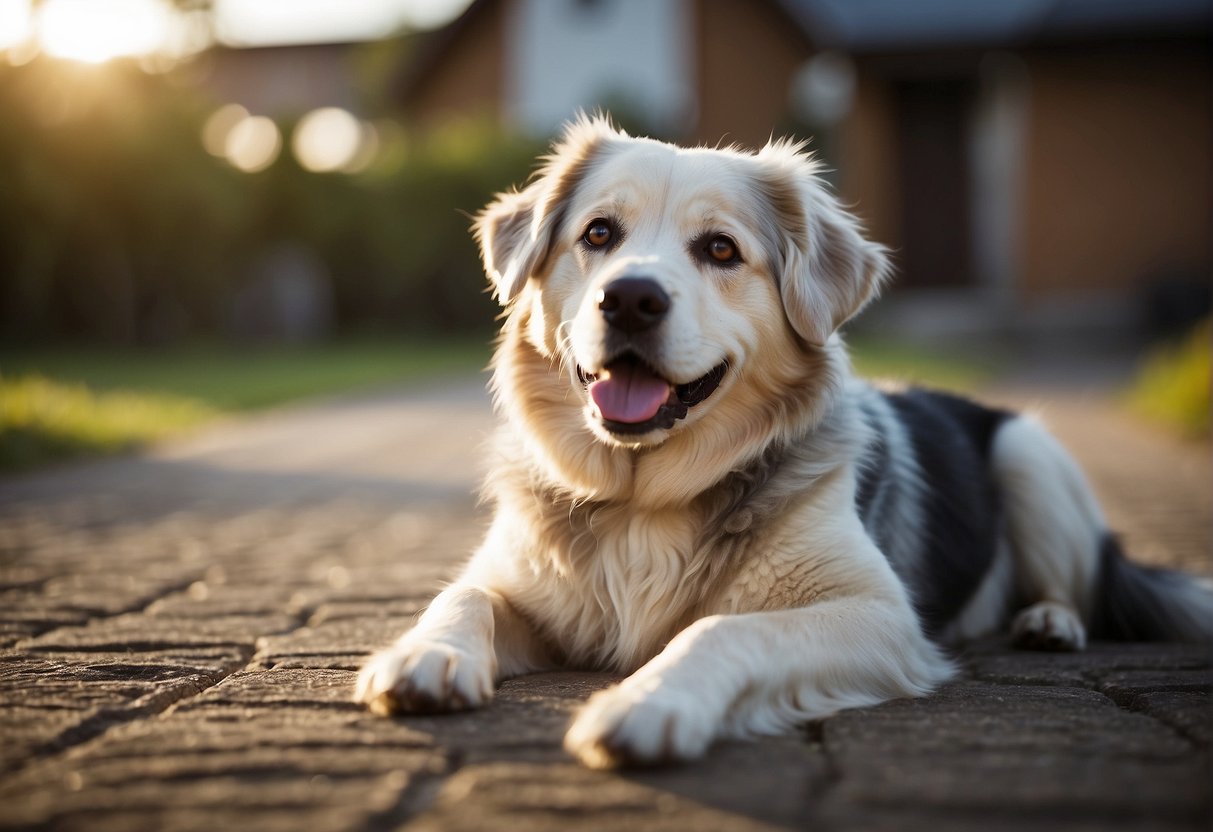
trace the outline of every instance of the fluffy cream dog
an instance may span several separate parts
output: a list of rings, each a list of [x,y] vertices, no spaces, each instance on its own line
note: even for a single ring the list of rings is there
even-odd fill
[[[1080,649],[1088,633],[1134,637],[1207,637],[1210,596],[1176,575],[1139,569],[1122,558],[1077,467],[1044,431],[1024,418],[926,391],[881,392],[853,378],[837,329],[875,295],[888,274],[887,259],[816,177],[814,164],[798,144],[774,143],[756,153],[680,148],[619,133],[601,118],[574,122],[529,187],[497,198],[475,223],[486,269],[506,312],[491,383],[502,422],[486,487],[496,515],[485,540],[456,582],[438,596],[413,629],[368,662],[354,696],[380,714],[482,707],[501,678],[558,667],[606,669],[630,674],[621,684],[592,696],[567,733],[565,747],[591,767],[694,758],[719,737],[774,733],[842,709],[926,694],[953,673],[941,645],[990,632],[1010,621],[1017,640],[1027,646]]]

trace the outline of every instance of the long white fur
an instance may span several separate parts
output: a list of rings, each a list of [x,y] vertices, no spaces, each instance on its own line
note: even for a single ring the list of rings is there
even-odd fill
[[[1019,584],[1025,597],[1038,600],[1038,604],[1023,611],[1013,624],[1013,633],[1019,640],[1027,636],[1049,638],[1075,649],[1085,645],[1086,637],[1082,622],[1092,611],[1099,564],[1100,539],[1108,527],[1083,473],[1062,446],[1035,421],[1022,415],[1002,426],[994,438],[990,462],[1001,487],[1010,541],[1015,550]]]
[[[573,124],[532,185],[491,205],[476,223],[488,271],[508,312],[494,363],[493,392],[502,423],[485,492],[496,508],[491,530],[461,576],[396,644],[372,658],[359,677],[355,698],[381,713],[480,706],[491,698],[491,681],[555,666],[610,669],[631,674],[622,684],[594,695],[568,731],[565,747],[591,767],[695,757],[719,737],[773,733],[841,709],[925,694],[950,676],[953,667],[921,630],[902,582],[855,512],[856,483],[868,439],[857,409],[866,389],[853,383],[843,347],[834,330],[874,295],[888,271],[882,248],[863,240],[858,224],[818,182],[814,165],[798,146],[776,143],[753,155],[730,150],[684,150],[618,133],[600,119]],[[605,430],[576,375],[577,366],[596,373],[609,358],[596,294],[610,279],[636,273],[657,280],[672,300],[656,368],[676,383],[691,381],[726,359],[730,369],[719,389],[673,428],[622,439]],[[1033,428],[1012,426],[1000,433],[994,457],[1011,485],[1016,556],[1040,597],[1082,608],[1089,596],[1094,515],[1067,463]],[[703,231],[728,233],[745,253],[742,266],[718,271],[688,256],[688,240]],[[629,231],[609,255],[588,253],[577,245],[586,223],[607,213]],[[912,513],[895,522],[905,535],[907,559],[916,548]],[[1042,532],[1029,518],[1042,510],[1050,520]]]

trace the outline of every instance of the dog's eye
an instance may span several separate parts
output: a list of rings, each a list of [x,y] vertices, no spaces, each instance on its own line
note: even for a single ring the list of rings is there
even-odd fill
[[[590,223],[583,235],[583,239],[590,247],[599,248],[606,246],[611,240],[613,236],[613,230],[611,224],[605,220],[598,219]]]
[[[740,260],[736,245],[732,239],[724,235],[717,235],[708,242],[705,250],[708,256],[717,263],[728,264]]]

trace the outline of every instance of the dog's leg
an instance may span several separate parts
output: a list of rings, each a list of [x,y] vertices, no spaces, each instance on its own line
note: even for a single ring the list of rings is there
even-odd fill
[[[871,705],[893,698],[923,695],[952,674],[952,667],[923,635],[904,595],[897,593],[889,597],[841,598],[783,611],[709,616],[694,623],[671,641],[665,650],[617,686],[594,695],[575,720],[565,738],[565,748],[588,766],[599,768],[628,764],[648,764],[698,757],[720,736],[740,737],[784,732],[801,722],[831,714],[839,709]]]
[[[1106,532],[1106,523],[1091,490],[1077,464],[1049,433],[1030,419],[1020,417],[1007,422],[996,434],[992,450],[992,465],[1002,493],[1019,586],[1031,605],[1019,613],[1011,627],[1015,645],[1031,649],[1080,650],[1086,645],[1086,632],[1083,622],[1090,615],[1099,569],[1099,551]]]
[[[543,666],[542,648],[528,625],[499,593],[474,586],[455,584],[438,595],[416,625],[390,647],[374,655],[360,672],[353,698],[378,714],[443,712],[481,707],[492,698],[495,681]]]

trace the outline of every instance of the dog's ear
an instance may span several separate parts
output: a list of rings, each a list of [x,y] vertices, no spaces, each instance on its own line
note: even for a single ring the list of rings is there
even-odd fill
[[[503,306],[508,306],[521,291],[529,279],[542,273],[552,252],[555,236],[562,222],[569,200],[608,140],[621,134],[603,117],[589,117],[582,115],[568,125],[530,184],[523,191],[502,193],[478,215],[473,226],[473,233],[479,244],[485,270],[493,286],[494,295]]]
[[[476,217],[473,233],[479,244],[484,267],[493,288],[494,297],[505,306],[515,298],[550,247],[550,240],[540,238],[540,229],[536,227],[536,208],[540,198],[540,182],[536,182],[523,191],[502,193]]]
[[[781,262],[777,263],[783,307],[794,330],[808,343],[823,347],[830,335],[875,297],[891,272],[885,248],[866,239],[859,220],[845,209],[818,177],[815,163],[803,150],[803,146],[780,142],[766,147],[758,156],[773,165],[762,187],[773,210]]]

